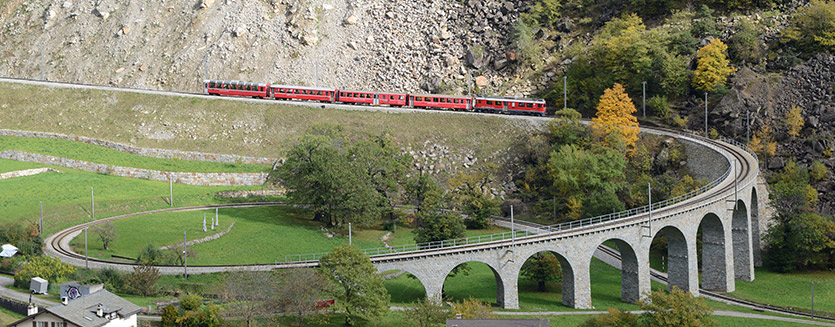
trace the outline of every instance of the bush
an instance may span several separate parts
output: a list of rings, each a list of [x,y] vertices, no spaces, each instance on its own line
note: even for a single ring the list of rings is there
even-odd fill
[[[15,275],[15,286],[28,289],[31,278],[36,277],[40,277],[47,280],[52,284],[57,284],[63,281],[63,278],[71,274],[75,271],[75,267],[63,262],[59,259],[43,255],[45,256],[30,257],[28,260]]]
[[[668,100],[666,96],[652,96],[647,102],[647,104],[655,115],[659,117],[666,118],[670,118],[670,106]]]
[[[814,181],[818,182],[822,181],[827,177],[828,173],[826,166],[821,162],[819,161],[815,161],[812,165],[810,171],[810,176]]]
[[[179,313],[177,309],[172,304],[168,304],[164,309],[162,313],[161,323],[161,327],[176,327],[176,322],[179,317]]]
[[[743,17],[740,21],[737,31],[730,37],[729,44],[729,54],[738,62],[758,63],[762,58],[763,49],[760,47],[760,43],[758,39],[759,31],[757,26],[748,17]]]
[[[134,272],[128,275],[125,279],[125,291],[130,294],[145,296],[152,296],[157,294],[158,290],[155,283],[159,280],[160,276],[159,270],[151,265],[142,264],[134,267]]]
[[[812,0],[809,6],[799,8],[792,19],[793,26],[784,31],[785,40],[796,45],[799,50],[804,53],[809,54],[820,51],[831,51],[835,50],[835,1]]]
[[[188,311],[195,310],[201,307],[203,298],[198,295],[192,295],[188,294],[181,297],[180,302],[180,307],[184,310]]]

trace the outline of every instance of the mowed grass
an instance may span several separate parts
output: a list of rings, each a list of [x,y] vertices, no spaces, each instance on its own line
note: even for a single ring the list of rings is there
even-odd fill
[[[12,323],[23,318],[24,318],[24,316],[13,312],[9,310],[4,308],[0,308],[0,326],[4,326]]]
[[[95,194],[95,216],[99,218],[128,213],[170,207],[168,202],[169,184],[165,182],[111,176],[64,168],[56,167],[60,172],[48,172],[31,176],[0,180],[0,222],[12,222],[37,223],[39,214],[39,200],[44,202],[44,224],[46,235],[66,227],[91,220],[90,198],[92,186]],[[227,202],[235,200],[217,199],[213,194],[220,191],[231,190],[261,189],[257,187],[209,187],[174,184],[174,205],[179,206]],[[0,161],[0,167],[5,167],[8,162]]]
[[[736,291],[731,293],[732,296],[757,302],[770,304],[785,307],[798,308],[808,312],[811,308],[811,282],[814,282],[815,301],[814,305],[815,311],[825,311],[829,313],[835,313],[835,272],[811,272],[789,273],[775,273],[762,268],[757,268],[755,272],[755,280],[751,282],[736,280]]]
[[[219,227],[211,232],[210,223],[215,214],[214,210],[161,213],[128,218],[112,222],[120,235],[107,251],[103,250],[102,244],[95,234],[88,234],[88,249],[92,257],[109,258],[115,255],[133,258],[149,243],[157,247],[182,243],[184,230],[188,240],[198,239],[225,230],[234,221],[235,225],[230,232],[218,239],[190,246],[196,253],[196,258],[189,258],[189,263],[195,265],[249,264],[258,263],[272,263],[285,260],[290,255],[328,252],[335,247],[349,242],[347,235],[337,234],[323,229],[321,223],[312,220],[313,215],[309,210],[290,207],[258,207],[251,208],[219,209],[218,214]],[[380,238],[388,232],[377,226],[365,228],[354,228],[353,244],[361,248],[374,248],[386,246]],[[390,237],[390,245],[414,244],[414,234],[410,228],[400,225]],[[504,232],[503,228],[496,227],[483,230],[468,231],[468,236]],[[83,251],[83,233],[72,242],[77,251]],[[207,218],[207,232],[201,231],[204,212]]]
[[[37,168],[46,166],[41,164],[36,163],[15,161],[15,160],[4,159],[0,159],[0,173]]]
[[[54,156],[103,164],[164,171],[185,172],[263,172],[270,170],[271,166],[231,163],[154,158],[136,155],[85,143],[66,140],[0,136],[0,151],[15,150]]]
[[[543,127],[544,123],[496,116],[419,112],[380,112],[347,110],[269,103],[253,103],[216,98],[210,99],[151,95],[123,92],[52,88],[0,82],[0,104],[3,114],[0,118],[0,128],[50,132],[92,137],[147,147],[268,157],[280,157],[310,126],[320,123],[341,124],[351,137],[387,131],[404,146],[411,146],[417,150],[423,149],[425,141],[450,147],[451,152],[464,153],[471,150],[484,161],[486,157],[519,141],[520,135]]]

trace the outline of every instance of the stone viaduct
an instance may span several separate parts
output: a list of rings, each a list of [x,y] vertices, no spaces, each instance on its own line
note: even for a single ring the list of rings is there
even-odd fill
[[[649,253],[652,240],[663,235],[668,241],[668,288],[673,286],[699,296],[699,259],[702,267],[702,288],[722,292],[735,291],[735,280],[754,280],[755,257],[759,257],[759,213],[758,197],[765,190],[756,183],[758,171],[757,158],[739,146],[692,136],[684,136],[655,131],[708,150],[700,162],[713,170],[712,182],[706,190],[691,197],[677,202],[654,203],[652,209],[644,208],[622,215],[596,218],[567,225],[553,226],[534,235],[482,243],[370,256],[378,271],[402,270],[414,275],[424,286],[428,298],[440,300],[445,279],[452,269],[466,262],[480,262],[489,266],[494,274],[497,288],[497,303],[507,309],[519,308],[518,284],[521,267],[528,258],[543,251],[554,253],[559,260],[562,270],[562,303],[569,307],[586,309],[591,307],[590,265],[594,251],[604,242],[612,241],[622,255],[621,296],[623,301],[635,302],[645,297],[650,291],[650,274]],[[701,228],[702,254],[697,253],[697,236]]]
[[[468,262],[481,262],[490,267],[495,277],[498,304],[507,309],[519,308],[518,291],[519,276],[523,263],[535,254],[546,251],[556,254],[562,269],[562,303],[569,307],[586,309],[592,307],[590,275],[591,260],[596,249],[605,242],[615,244],[622,257],[621,299],[628,302],[635,302],[647,296],[650,291],[650,243],[657,237],[665,237],[668,244],[668,284],[698,296],[700,288],[722,292],[735,291],[735,280],[753,281],[755,263],[759,261],[761,204],[767,197],[766,185],[758,183],[758,164],[756,156],[742,146],[700,137],[644,128],[642,132],[674,137],[683,142],[687,150],[689,170],[699,178],[707,178],[710,182],[706,186],[681,197],[618,213],[553,226],[535,227],[525,226],[526,231],[493,235],[487,239],[469,239],[449,241],[429,247],[417,245],[365,250],[379,271],[402,270],[414,275],[423,285],[428,298],[440,301],[445,278],[455,267]],[[76,266],[85,266],[85,259],[69,250],[59,251],[54,245],[69,249],[69,241],[88,225],[135,215],[130,214],[71,227],[48,237],[46,252]],[[298,260],[266,265],[188,267],[191,273],[207,273],[235,270],[270,270],[280,268],[315,267],[319,254],[294,256]],[[96,260],[90,263],[91,268],[111,268],[129,271],[133,264]],[[183,267],[161,266],[159,271],[164,274],[178,274],[183,272]],[[701,237],[701,252],[697,246],[697,237]],[[194,208],[183,208],[179,210],[199,210]],[[701,286],[699,277],[701,261]]]

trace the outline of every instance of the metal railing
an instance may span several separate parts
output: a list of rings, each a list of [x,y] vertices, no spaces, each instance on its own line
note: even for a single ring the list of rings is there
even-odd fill
[[[543,232],[557,232],[604,223],[646,213],[682,202],[702,194],[721,183],[734,172],[734,164],[729,161],[729,167],[721,176],[711,181],[705,185],[687,193],[676,197],[653,203],[640,207],[584,219],[542,227]],[[389,254],[421,251],[484,243],[541,234],[524,231],[514,231],[501,233],[489,234],[457,239],[386,247],[362,249],[361,251],[370,256]],[[315,261],[327,254],[327,252],[304,254],[286,255],[283,261],[276,260],[276,263],[287,263]],[[758,167],[758,157],[748,146],[730,138],[722,137],[719,141],[725,142],[741,148],[753,156],[755,160],[755,167]],[[713,140],[692,133],[682,132],[676,132],[676,134],[709,142]],[[719,150],[712,147],[715,151]]]

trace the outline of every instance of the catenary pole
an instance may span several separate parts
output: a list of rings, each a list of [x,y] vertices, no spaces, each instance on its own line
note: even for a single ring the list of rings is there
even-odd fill
[[[173,207],[173,179],[171,174],[169,174],[169,178],[170,194],[170,206]]]
[[[187,278],[188,278],[187,269],[187,250],[186,235],[186,231],[184,231],[183,253],[184,263],[184,277]]]
[[[511,234],[512,246],[515,246],[515,231],[514,216],[514,212],[512,204],[510,207],[511,219]]]
[[[85,252],[85,269],[89,270],[88,257],[88,228],[85,228],[84,231]]]
[[[705,136],[706,138],[709,137],[708,132],[708,100],[707,95],[708,97],[708,92],[705,92],[705,101],[704,99],[705,105],[705,111],[704,124]]]
[[[643,117],[646,117],[646,81],[643,81],[642,83],[643,97]]]
[[[567,76],[564,76],[564,109],[567,109]]]
[[[40,211],[39,230],[39,236],[42,237],[43,229],[43,208],[42,201],[40,201]]]
[[[351,229],[352,227],[350,221],[348,225],[349,231],[349,245],[352,245],[352,233]]]
[[[43,48],[43,42],[41,42],[40,45],[40,56],[41,80],[44,80],[44,67]]]
[[[93,220],[95,220],[95,214],[94,197],[94,190],[91,186],[91,215]]]

